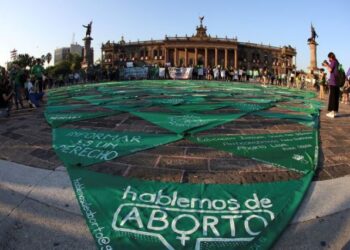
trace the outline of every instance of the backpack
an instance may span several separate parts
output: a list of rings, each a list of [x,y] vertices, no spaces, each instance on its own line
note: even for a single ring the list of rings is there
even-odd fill
[[[339,64],[338,67],[338,73],[336,77],[336,82],[339,87],[343,87],[345,83],[346,79],[346,75],[344,69],[343,69],[341,64]]]

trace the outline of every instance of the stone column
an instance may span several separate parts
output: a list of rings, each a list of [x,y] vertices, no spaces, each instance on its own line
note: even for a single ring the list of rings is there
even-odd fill
[[[228,55],[228,51],[229,50],[225,49],[225,53],[224,64],[226,69],[228,65],[227,66],[228,62],[227,64]]]
[[[186,47],[185,49],[185,61],[184,64],[186,68],[188,65],[188,52]]]
[[[317,69],[317,45],[319,45],[315,42],[317,41],[311,40],[308,44],[310,48],[310,61],[309,70],[313,70]]]
[[[205,48],[205,57],[204,62],[204,66],[206,69],[208,65],[207,60],[208,62],[208,50],[209,49]]]
[[[174,50],[174,66],[177,67],[178,65],[178,50],[176,47]]]
[[[82,68],[85,69],[93,65],[93,58],[91,46],[91,41],[94,39],[89,36],[88,36],[83,39],[84,43],[83,60],[81,64]]]
[[[164,64],[168,62],[168,50],[166,47],[164,50]]]
[[[215,66],[214,64],[215,68],[218,64],[218,50],[219,49],[215,48]]]
[[[234,66],[237,70],[238,68],[238,58],[237,51],[239,50],[235,49],[234,52]]]
[[[198,50],[199,49],[195,48],[195,55],[194,62],[194,66],[197,66],[198,62]]]

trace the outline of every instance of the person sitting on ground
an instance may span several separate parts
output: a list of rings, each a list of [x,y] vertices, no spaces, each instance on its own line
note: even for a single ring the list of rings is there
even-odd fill
[[[11,89],[10,84],[6,83],[4,82],[6,81],[2,81],[1,83],[0,81],[0,117],[8,117],[10,114],[10,102],[14,94],[14,91]]]
[[[32,83],[30,80],[31,79],[27,79],[26,85],[29,97],[29,101],[28,103],[34,108],[36,108],[40,106],[40,101],[42,100],[44,93],[45,92],[37,93],[36,93]]]

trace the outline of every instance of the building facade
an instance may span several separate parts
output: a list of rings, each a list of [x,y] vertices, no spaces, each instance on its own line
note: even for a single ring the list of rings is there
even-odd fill
[[[76,43],[75,44],[71,44],[70,49],[70,53],[72,54],[76,54],[80,56],[81,58],[83,55],[83,50],[84,50],[83,46],[80,45]]]
[[[83,55],[84,48],[81,45],[77,44],[71,44],[70,47],[66,47],[55,49],[54,56],[54,65],[56,65],[61,62],[69,60],[69,55],[72,54],[76,54],[82,57]],[[93,59],[93,50],[91,53]]]
[[[65,47],[61,48],[55,49],[54,56],[54,65],[56,65],[61,62],[64,61],[68,60],[69,59],[70,49],[69,47]]]
[[[125,42],[123,38],[117,43],[108,41],[102,45],[102,66],[107,67],[113,67],[124,64],[128,61],[140,62],[151,65],[157,64],[162,65],[169,62],[172,66],[179,67],[186,67],[200,65],[214,67],[220,65],[221,67],[228,68],[232,67],[236,69],[255,70],[265,69],[276,74],[287,74],[295,69],[295,63],[296,50],[290,46],[278,47],[260,44],[240,42],[236,39],[211,37],[207,33],[207,29],[202,23],[203,17],[199,26],[197,26],[195,35],[182,37],[170,37],[166,36],[164,40],[155,40],[131,42]]]

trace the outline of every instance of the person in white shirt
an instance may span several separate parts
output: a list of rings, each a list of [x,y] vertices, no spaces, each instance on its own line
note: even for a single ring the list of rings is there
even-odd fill
[[[25,86],[28,92],[28,96],[29,100],[28,103],[34,108],[39,107],[40,105],[40,100],[42,100],[44,93],[45,92],[40,93],[36,93],[36,92],[32,83],[30,80],[29,78],[25,84]]]

